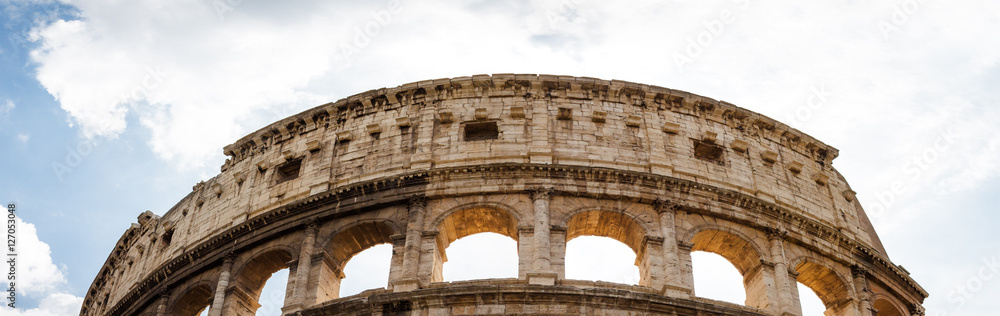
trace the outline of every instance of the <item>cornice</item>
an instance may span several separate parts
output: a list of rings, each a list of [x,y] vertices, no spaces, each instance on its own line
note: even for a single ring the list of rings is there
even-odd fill
[[[816,158],[828,165],[840,154],[837,149],[783,123],[763,115],[729,103],[679,90],[618,80],[605,80],[583,77],[526,74],[493,74],[420,81],[389,88],[374,89],[318,106],[278,121],[247,135],[223,148],[223,153],[231,158],[223,169],[271,146],[324,126],[340,130],[348,120],[383,111],[407,107],[424,107],[431,102],[456,99],[503,97],[514,97],[552,99],[584,99],[626,103],[644,110],[660,112],[665,111],[697,116],[716,121],[729,121],[739,129],[753,129],[777,139],[787,140],[786,145],[791,149],[800,153],[817,152]]]

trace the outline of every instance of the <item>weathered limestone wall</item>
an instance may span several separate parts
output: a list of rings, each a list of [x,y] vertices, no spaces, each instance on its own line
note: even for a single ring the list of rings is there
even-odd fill
[[[880,292],[912,305],[927,295],[895,265],[889,263],[852,190],[832,166],[837,150],[770,118],[727,103],[675,90],[620,81],[545,75],[482,75],[427,81],[369,91],[283,119],[224,147],[229,158],[218,176],[195,185],[192,192],[161,217],[147,212],[124,234],[88,293],[81,315],[101,315],[124,310],[158,312],[149,295],[136,289],[157,288],[165,298],[176,298],[181,288],[198,288],[196,280],[207,283],[225,310],[252,309],[254,282],[220,288],[220,273],[238,274],[241,260],[255,259],[250,251],[268,243],[282,249],[256,269],[266,271],[287,267],[310,284],[289,285],[288,311],[301,310],[335,297],[343,263],[356,251],[381,243],[392,243],[395,252],[389,286],[399,291],[425,289],[440,281],[445,248],[455,239],[487,230],[517,239],[520,257],[519,278],[530,283],[556,285],[563,281],[565,241],[581,235],[609,236],[631,246],[643,273],[640,284],[666,296],[691,297],[690,251],[714,251],[730,259],[746,277],[748,306],[796,315],[795,280],[831,290],[825,301],[830,308],[858,311],[873,300],[857,287],[870,289],[869,280],[878,279]],[[366,236],[367,242],[349,246],[332,240],[345,223],[373,222],[339,236]],[[223,241],[243,246],[237,251],[220,247]],[[164,313],[174,308],[163,298]],[[488,223],[468,229],[469,222]],[[315,236],[302,233],[315,228]]]

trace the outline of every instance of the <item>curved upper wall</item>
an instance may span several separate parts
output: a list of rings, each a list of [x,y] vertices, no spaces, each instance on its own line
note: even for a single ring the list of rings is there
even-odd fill
[[[234,220],[310,194],[363,181],[418,170],[493,163],[533,163],[612,168],[670,176],[741,192],[789,209],[833,227],[857,234],[858,240],[885,254],[847,183],[832,166],[838,150],[780,122],[732,104],[681,91],[630,82],[579,77],[540,75],[498,74],[423,81],[364,92],[290,116],[250,134],[224,148],[224,153],[231,158],[222,166],[222,174],[204,184],[223,191],[237,187],[233,180],[245,178],[256,171],[268,181],[269,198],[241,202]],[[280,185],[268,168],[305,155],[302,180]],[[498,138],[485,141],[467,141],[464,134],[468,124],[496,122]],[[213,204],[212,209],[234,205],[207,195],[201,202]],[[193,209],[198,201],[175,207]]]
[[[224,148],[227,159],[219,175],[194,186],[193,191],[161,217],[146,211],[122,237],[87,294],[88,305],[97,299],[97,289],[115,288],[103,297],[114,304],[155,271],[171,268],[185,254],[205,246],[211,239],[265,213],[326,194],[376,187],[406,181],[421,172],[492,166],[546,166],[585,167],[600,178],[602,170],[627,171],[631,181],[642,181],[645,175],[666,177],[700,185],[719,194],[708,198],[733,203],[765,203],[783,216],[798,218],[798,229],[831,239],[832,244],[861,245],[907,281],[902,271],[888,262],[877,237],[848,184],[831,165],[839,151],[795,129],[760,114],[723,102],[685,92],[635,83],[564,76],[497,74],[423,81],[361,93],[290,116],[250,134]],[[649,199],[635,192],[597,185],[581,185],[575,188],[577,194]],[[428,188],[427,196],[478,194],[488,191],[503,192],[504,187],[468,187]]]

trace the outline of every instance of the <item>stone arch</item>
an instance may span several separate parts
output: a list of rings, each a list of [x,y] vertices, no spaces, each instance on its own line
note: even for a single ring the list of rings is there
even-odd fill
[[[177,293],[169,304],[167,315],[178,316],[196,316],[211,304],[214,297],[214,284],[208,281],[203,280],[189,285]]]
[[[226,297],[223,311],[223,315],[253,315],[260,306],[258,302],[265,283],[273,273],[288,267],[288,263],[293,260],[295,256],[292,248],[282,244],[277,244],[262,248],[242,257],[247,259],[237,268],[233,269],[234,273]],[[291,283],[291,277],[288,282]]]
[[[688,232],[683,240],[691,244],[691,251],[705,251],[720,255],[732,264],[742,276],[746,295],[745,305],[756,308],[769,309],[779,305],[778,296],[774,284],[774,264],[765,259],[765,248],[755,243],[754,239],[730,227],[714,224],[708,224],[694,227]]]
[[[517,225],[521,222],[517,212],[507,206],[497,203],[471,203],[454,207],[438,216],[432,223],[432,227],[438,231],[438,238],[439,246],[445,248],[452,242],[463,237],[482,232],[492,232],[507,236],[517,241],[518,237]]]
[[[370,220],[352,223],[341,228],[331,235],[330,238],[323,243],[323,249],[330,258],[334,260],[340,278],[343,278],[343,269],[347,262],[357,254],[365,250],[374,246],[387,243],[392,244],[392,236],[400,233],[399,228],[392,221],[386,220]]]
[[[639,268],[639,285],[655,287],[660,286],[658,282],[662,277],[658,275],[654,278],[658,281],[653,281],[654,268],[650,267],[650,258],[657,258],[661,256],[662,238],[654,250],[648,242],[650,230],[645,227],[633,216],[623,211],[611,210],[600,208],[586,208],[570,212],[565,220],[566,226],[565,244],[576,237],[585,236],[594,236],[607,237],[618,241],[629,247],[636,255],[635,265]]]
[[[872,308],[875,309],[874,316],[906,316],[909,314],[904,312],[904,310],[895,300],[888,296],[880,293],[873,294]]]
[[[746,276],[747,272],[760,265],[761,261],[765,259],[764,254],[768,253],[750,237],[737,230],[724,226],[713,224],[694,226],[681,240],[693,244],[691,251],[704,251],[718,254],[726,259],[736,267],[740,274]]]
[[[807,258],[798,258],[791,261],[788,266],[798,274],[794,280],[813,290],[823,303],[829,314],[832,310],[834,316],[841,313],[835,312],[845,307],[855,296],[848,280],[838,273],[832,268],[813,259]]]
[[[247,269],[255,260],[259,260],[267,255],[271,255],[271,253],[281,253],[286,254],[290,258],[284,262],[292,261],[297,252],[296,249],[291,246],[284,244],[272,244],[265,247],[255,249],[248,253],[239,256],[242,260],[237,260],[238,264],[234,264],[232,269],[234,276],[240,275],[240,273]],[[284,269],[288,265],[283,265]]]
[[[619,241],[630,247],[638,256],[642,251],[642,243],[650,232],[656,231],[646,227],[636,218],[627,212],[602,208],[582,208],[569,213],[559,222],[565,223],[567,229],[566,236],[566,242],[577,237],[586,235],[608,237]]]
[[[301,296],[309,304],[319,303],[339,298],[341,283],[344,277],[344,269],[348,262],[357,254],[372,247],[387,243],[395,245],[393,237],[400,234],[399,226],[393,221],[386,219],[375,219],[351,222],[338,228],[325,239],[319,242],[319,251],[312,255],[306,293]],[[395,249],[391,260],[398,260]]]
[[[431,223],[430,229],[435,230],[434,242],[435,250],[432,257],[422,257],[420,261],[426,260],[434,264],[428,265],[421,263],[420,274],[430,275],[430,282],[443,282],[443,264],[448,261],[446,251],[452,242],[470,235],[487,232],[496,233],[509,237],[518,243],[519,259],[527,258],[520,253],[521,249],[518,226],[521,221],[516,211],[511,207],[498,203],[467,203],[453,207],[435,218]]]

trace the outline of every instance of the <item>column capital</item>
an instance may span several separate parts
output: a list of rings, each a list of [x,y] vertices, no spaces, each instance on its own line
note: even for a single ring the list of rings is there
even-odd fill
[[[787,235],[788,231],[783,228],[779,226],[780,227],[767,227],[763,229],[769,240],[773,240],[777,239],[780,240],[784,239]]]
[[[224,265],[232,265],[234,261],[236,256],[234,252],[231,251],[224,254],[223,259],[224,259],[223,262]]]
[[[551,196],[550,195],[554,192],[553,188],[549,187],[536,187],[528,190],[532,200],[534,201],[539,199],[550,200]]]
[[[420,194],[421,195],[416,195],[412,196],[408,199],[408,203],[409,207],[413,208],[416,207],[426,207],[427,199],[424,195]]]
[[[311,217],[306,219],[302,220],[301,224],[304,229],[306,234],[311,234],[315,236],[315,235],[318,231],[319,227],[319,221],[316,217]]]
[[[664,199],[656,199],[653,203],[653,207],[658,214],[671,211],[675,211],[680,208],[680,205],[673,201]]]
[[[851,268],[851,272],[853,277],[858,278],[865,278],[869,275],[871,275],[871,271],[864,267],[860,265],[852,265]]]

